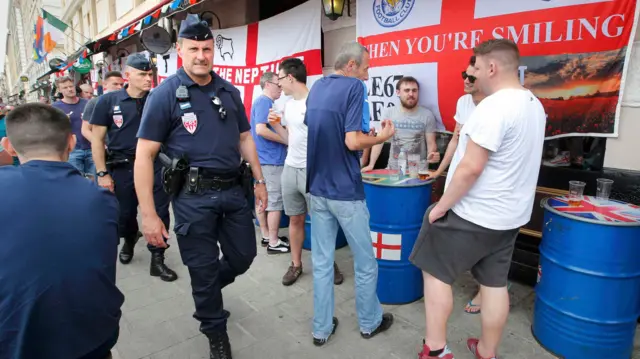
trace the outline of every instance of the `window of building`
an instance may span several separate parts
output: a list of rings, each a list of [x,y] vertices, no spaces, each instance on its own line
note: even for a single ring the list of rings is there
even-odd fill
[[[133,0],[116,0],[115,2],[116,18],[119,19],[125,15],[127,13],[133,9],[133,4],[134,4]]]

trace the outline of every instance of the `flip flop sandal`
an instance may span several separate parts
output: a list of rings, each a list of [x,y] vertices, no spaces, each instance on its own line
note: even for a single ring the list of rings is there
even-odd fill
[[[465,313],[475,315],[480,313],[481,309],[479,304],[474,304],[473,305],[472,300],[468,302],[464,309],[464,311]],[[475,311],[475,308],[477,308],[477,311]]]

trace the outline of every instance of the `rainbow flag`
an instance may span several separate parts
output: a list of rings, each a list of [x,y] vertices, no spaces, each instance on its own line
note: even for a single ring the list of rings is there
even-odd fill
[[[34,27],[34,32],[33,55],[33,60],[37,63],[41,63],[44,61],[46,54],[43,47],[43,25],[44,19],[40,16],[38,16],[37,21]]]

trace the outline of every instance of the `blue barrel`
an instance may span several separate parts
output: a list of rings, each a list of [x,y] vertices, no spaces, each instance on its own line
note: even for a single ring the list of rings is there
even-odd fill
[[[311,220],[308,214],[305,219],[305,238],[303,244],[303,249],[307,250],[311,250]],[[336,249],[344,248],[348,244],[345,236],[343,231],[339,226],[336,241]]]
[[[601,358],[614,359],[630,359],[632,354],[637,321],[640,313],[640,209],[636,206],[613,200],[600,200],[586,195],[580,205],[570,206],[566,197],[545,198],[542,202],[544,210],[544,224],[540,252],[540,260],[532,329],[533,335],[543,347],[554,355],[569,359]]]
[[[282,210],[281,215],[280,228],[288,228],[289,226],[289,217],[285,215],[285,212],[283,211]],[[260,224],[258,218],[256,218],[255,217],[254,222],[256,226],[260,226]]]
[[[403,304],[415,301],[423,297],[423,279],[421,270],[416,267],[408,260],[422,225],[424,215],[431,202],[431,181],[423,181],[405,177],[398,180],[393,180],[387,175],[367,175],[363,177],[367,203],[370,214],[370,227],[374,252],[379,264],[377,292],[380,301],[384,304]]]

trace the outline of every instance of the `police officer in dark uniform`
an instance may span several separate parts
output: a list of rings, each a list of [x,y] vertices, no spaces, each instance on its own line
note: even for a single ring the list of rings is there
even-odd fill
[[[206,22],[200,21],[197,15],[188,15],[181,25],[177,49],[185,64],[151,93],[144,110],[139,132],[135,168],[135,183],[142,213],[143,234],[152,245],[164,245],[164,240],[168,235],[166,226],[156,214],[153,195],[153,162],[163,145],[163,154],[174,159],[182,158],[189,163],[182,176],[184,183],[181,190],[172,196],[175,219],[175,228],[182,259],[189,270],[196,310],[194,317],[201,322],[200,329],[210,340],[210,358],[221,359],[231,358],[231,351],[226,329],[226,323],[229,313],[224,311],[221,289],[234,281],[235,277],[247,271],[256,255],[256,240],[250,207],[240,183],[241,157],[249,162],[255,181],[254,194],[263,211],[267,203],[267,194],[249,124],[239,92],[234,86],[211,71],[214,51],[212,34]],[[224,257],[219,259],[219,243]]]
[[[133,180],[134,176],[133,172],[137,141],[136,135],[139,128],[142,113],[152,82],[153,75],[150,61],[141,53],[129,55],[126,65],[126,76],[129,82],[123,89],[105,94],[99,99],[89,123],[93,124],[92,132],[93,138],[92,147],[99,185],[115,192],[120,206],[120,236],[124,241],[119,257],[121,263],[128,264],[133,258],[135,244],[139,238],[138,233],[137,211],[138,203]],[[159,277],[164,281],[175,281],[178,275],[164,264],[165,246],[154,246],[148,243],[148,249],[151,253],[150,275]],[[170,224],[169,206],[170,198],[162,189],[160,178],[161,165],[157,163],[155,173],[157,177],[154,192],[157,211],[166,227]],[[104,141],[108,133],[108,153],[105,159]]]

